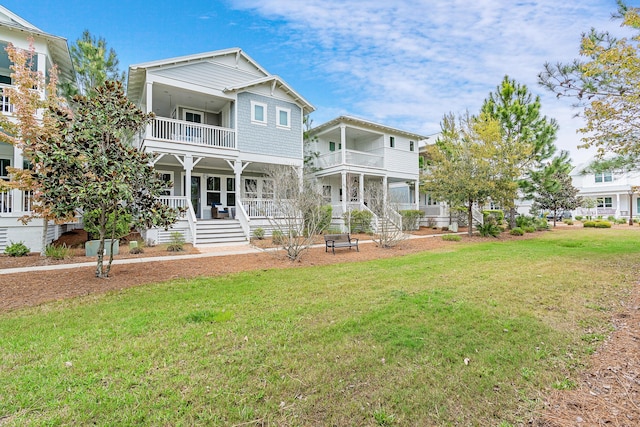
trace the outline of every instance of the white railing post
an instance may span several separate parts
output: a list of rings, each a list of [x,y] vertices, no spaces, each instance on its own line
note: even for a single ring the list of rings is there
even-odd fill
[[[250,242],[251,237],[251,233],[250,218],[243,206],[243,201],[240,197],[236,202],[236,216],[241,226],[246,237]]]

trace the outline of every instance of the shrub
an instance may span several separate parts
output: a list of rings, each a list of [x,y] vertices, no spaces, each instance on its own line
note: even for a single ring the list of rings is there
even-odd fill
[[[487,221],[488,217],[493,216],[498,224],[502,223],[504,219],[504,211],[497,209],[499,210],[486,210],[482,211],[484,220],[485,223]]]
[[[615,221],[616,224],[625,224],[629,221],[628,220],[624,218],[620,218]]]
[[[616,221],[616,217],[612,215],[609,215],[607,218],[608,221],[614,222]]]
[[[64,244],[60,246],[47,245],[45,249],[45,256],[51,258],[55,260],[60,260],[68,258],[70,255],[70,249]]]
[[[253,232],[255,238],[259,240],[260,240],[264,239],[265,231],[262,227],[257,227]]]
[[[342,232],[342,230],[338,227],[330,227],[324,230],[325,235],[326,234],[341,234]]]
[[[572,225],[574,224],[573,220],[569,219],[564,219],[563,222],[564,223],[567,225]]]
[[[611,222],[605,221],[596,221],[595,224],[595,228],[611,228],[612,226]]]
[[[520,227],[514,227],[510,232],[510,234],[516,236],[520,236],[524,235],[524,232],[522,228]]]
[[[579,215],[576,215],[575,218],[575,220],[580,221],[583,219],[583,216]]]
[[[460,241],[462,240],[461,236],[453,234],[442,235],[442,240],[447,241]]]
[[[30,250],[23,242],[15,242],[11,241],[9,245],[6,247],[4,253],[12,257],[20,257],[25,256],[29,254]]]
[[[531,225],[530,226],[526,226],[522,228],[525,233],[533,233],[537,230],[535,226]]]
[[[494,216],[490,215],[485,218],[485,223],[477,227],[478,231],[482,237],[496,237],[503,231],[498,225],[496,220]]]
[[[179,232],[172,232],[170,236],[170,242],[167,248],[168,251],[173,252],[179,252],[184,250],[184,246],[185,242],[184,236]]]
[[[277,245],[281,245],[284,244],[284,234],[279,230],[274,230],[272,233],[272,243]]]
[[[522,228],[522,227],[534,225],[534,224],[536,220],[531,216],[522,215],[515,218],[516,226]]]
[[[349,224],[351,233],[367,233],[371,232],[371,221],[373,217],[373,212],[366,210],[352,210],[349,212],[344,212],[343,217],[345,224]]]
[[[419,210],[403,210],[399,211],[402,217],[402,227],[404,231],[410,230],[414,230],[418,229],[419,221],[423,213]]]
[[[305,235],[320,233],[324,230],[329,227],[331,222],[333,209],[331,205],[324,205],[311,208],[312,210],[305,212],[304,219],[304,225]],[[316,229],[309,229],[314,228]]]
[[[596,221],[592,221],[591,220],[583,222],[583,227],[588,228],[594,228],[596,223]]]
[[[449,231],[449,227],[448,226],[444,226],[440,229],[444,232],[445,231]]]
[[[140,246],[133,246],[135,247],[130,247],[129,252],[131,254],[140,254],[144,252],[143,248]]]
[[[540,231],[549,229],[549,224],[546,218],[538,218],[534,220],[533,225],[534,226],[536,230]]]

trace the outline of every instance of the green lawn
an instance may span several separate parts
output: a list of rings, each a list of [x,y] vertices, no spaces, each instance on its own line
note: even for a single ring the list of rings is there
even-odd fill
[[[586,230],[544,232],[534,239],[466,245],[458,242],[451,251],[431,252],[364,263],[253,272],[146,286],[101,296],[93,296],[0,315],[0,425],[269,425],[279,426],[372,425],[508,425],[529,420],[547,389],[571,387],[596,346],[610,331],[609,316],[637,279],[640,233],[624,230]]]

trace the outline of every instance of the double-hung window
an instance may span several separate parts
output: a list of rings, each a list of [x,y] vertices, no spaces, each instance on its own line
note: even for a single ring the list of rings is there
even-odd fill
[[[612,197],[601,197],[597,198],[597,207],[600,208],[612,208],[613,206],[612,201]]]
[[[290,109],[280,108],[282,107],[276,107],[276,121],[277,127],[281,128],[290,129],[291,126],[290,121]]]
[[[599,172],[595,173],[595,182],[598,183],[608,182],[612,182],[612,173],[610,172]]]
[[[252,123],[256,124],[260,124],[267,125],[267,106],[266,104],[254,101],[251,101],[251,119]]]

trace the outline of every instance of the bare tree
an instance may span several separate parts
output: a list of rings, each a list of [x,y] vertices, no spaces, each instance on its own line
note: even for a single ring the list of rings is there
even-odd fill
[[[289,166],[270,166],[265,171],[265,176],[274,182],[274,201],[273,211],[267,217],[272,228],[272,234],[276,234],[282,247],[286,252],[288,258],[292,261],[298,260],[301,256],[314,242],[314,238],[328,225],[327,216],[331,217],[330,208],[323,207],[323,200],[321,188],[315,180],[303,179],[300,169]]]
[[[394,247],[408,238],[408,234],[403,232],[402,221],[402,217],[397,211],[397,204],[392,201],[385,193],[382,183],[368,185],[366,192],[366,198],[368,202],[368,207],[377,217],[377,227],[373,239],[381,248],[389,248]]]

